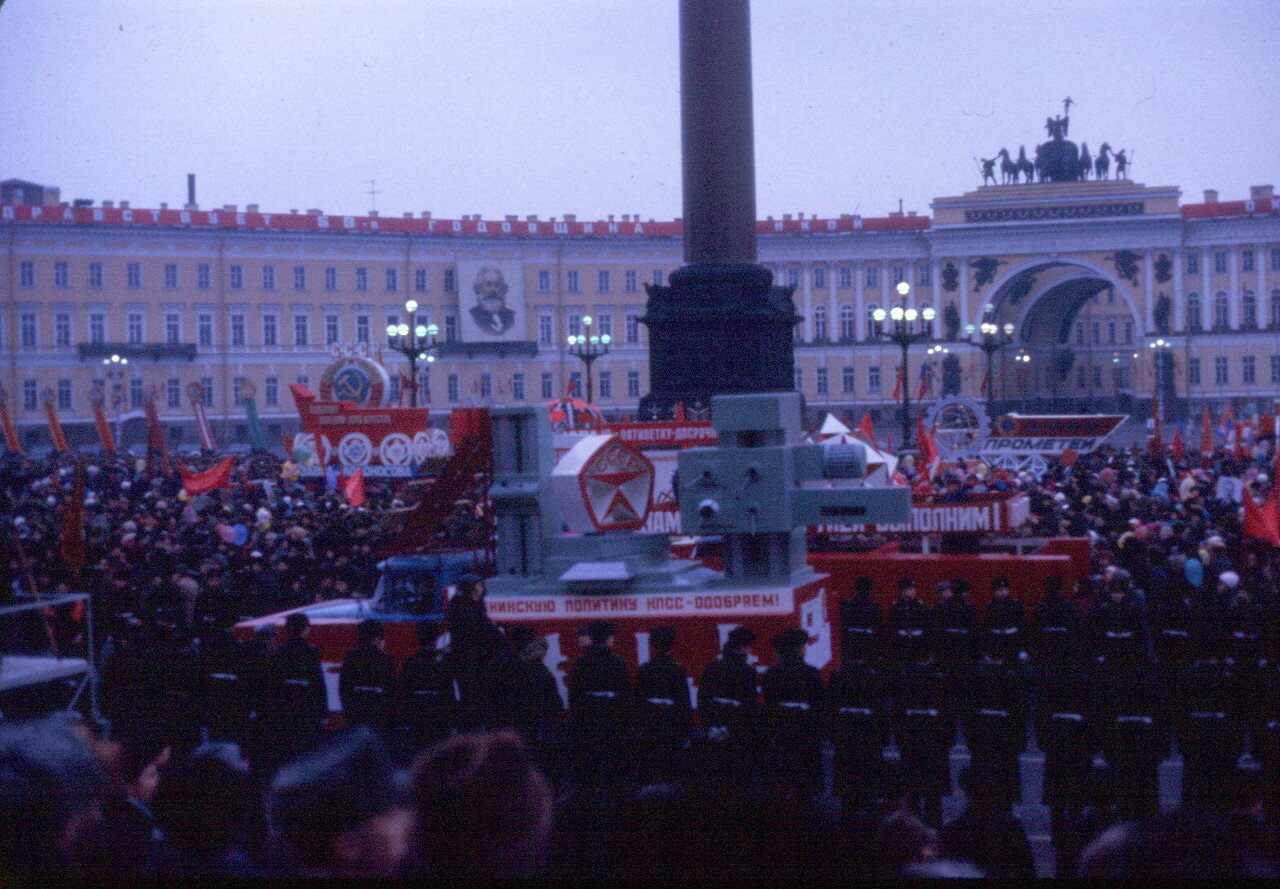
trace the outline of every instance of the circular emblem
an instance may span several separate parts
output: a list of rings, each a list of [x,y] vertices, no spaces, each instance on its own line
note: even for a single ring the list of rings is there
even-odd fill
[[[204,399],[204,389],[200,382],[193,381],[187,384],[186,391],[188,397],[191,402],[202,403]]]
[[[91,387],[89,395],[89,400],[92,407],[96,409],[102,407],[105,402],[105,394],[102,385],[96,384]]]
[[[319,395],[321,400],[347,401],[361,407],[379,407],[385,405],[385,399],[389,392],[389,378],[385,369],[379,364],[365,357],[357,356],[345,356],[337,359],[325,369],[319,384]]]
[[[349,465],[364,466],[369,464],[373,455],[373,446],[368,436],[363,433],[355,432],[346,434],[340,441],[338,447],[339,462],[344,466]]]
[[[384,465],[397,466],[409,465],[413,458],[413,444],[409,437],[402,433],[390,433],[380,442],[378,450],[381,461]]]
[[[429,453],[433,456],[449,456],[451,452],[450,442],[446,433],[440,429],[431,429],[428,434],[430,441],[430,448]]]
[[[414,462],[419,463],[425,461],[428,457],[432,455],[432,441],[430,435],[425,431],[416,432],[413,438],[413,456]]]
[[[939,452],[942,457],[953,460],[974,457],[990,433],[991,425],[982,403],[966,395],[948,395],[936,400],[926,413],[926,424],[932,428]]]
[[[1009,435],[1013,434],[1016,428],[1016,423],[1012,417],[1005,415],[999,418],[996,423],[996,427],[1001,435]]]

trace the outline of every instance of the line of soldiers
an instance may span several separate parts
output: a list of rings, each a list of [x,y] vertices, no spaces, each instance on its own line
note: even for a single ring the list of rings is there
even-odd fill
[[[974,762],[1010,800],[1018,798],[1018,756],[1027,746],[1029,725],[1046,757],[1045,801],[1061,815],[1077,811],[1094,760],[1101,754],[1140,810],[1155,807],[1158,767],[1175,735],[1184,761],[1184,800],[1208,803],[1247,744],[1280,787],[1280,673],[1267,621],[1211,615],[1190,600],[1162,605],[1148,621],[1143,604],[1121,576],[1087,612],[1054,581],[1029,616],[1002,579],[984,610],[971,606],[964,580],[938,584],[936,604],[927,607],[909,579],[887,610],[873,602],[868,578],[839,607],[843,661],[829,681],[803,660],[808,634],[795,627],[772,639],[778,662],[761,674],[749,658],[756,636],[744,626],[728,632],[720,656],[698,678],[696,709],[686,669],[673,658],[675,631],[655,627],[650,636],[651,658],[632,676],[612,648],[613,626],[600,621],[583,628],[582,653],[569,672],[567,721],[554,678],[544,663],[547,644],[525,625],[504,632],[487,617],[482,580],[466,577],[448,609],[444,628],[430,621],[419,624],[420,648],[398,671],[383,649],[380,623],[366,621],[342,666],[338,692],[348,721],[370,723],[414,750],[465,728],[515,726],[555,780],[570,763],[576,780],[591,787],[692,779],[732,787],[761,786],[787,792],[821,790],[821,753],[824,737],[836,747],[836,790],[857,809],[871,808],[877,799],[909,790],[935,821],[949,784],[949,756],[960,726]],[[186,659],[175,640],[119,649],[103,686],[116,692],[110,706],[127,719],[168,723],[173,731],[241,739],[267,769],[313,741],[328,713],[319,654],[306,640],[306,616],[292,614],[276,646],[265,631],[246,644],[236,641],[228,628],[205,639],[197,657]],[[447,650],[436,645],[445,627],[452,638]],[[896,769],[884,757],[894,746],[900,755]]]

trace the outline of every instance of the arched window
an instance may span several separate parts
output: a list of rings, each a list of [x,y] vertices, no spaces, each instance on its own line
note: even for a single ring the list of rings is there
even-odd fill
[[[1270,322],[1270,327],[1274,329],[1280,328],[1280,289],[1273,289],[1270,294],[1269,314]]]
[[[1215,330],[1226,330],[1229,326],[1229,300],[1225,291],[1219,291],[1215,294],[1214,303],[1214,308],[1213,325]]]
[[[853,305],[845,304],[840,307],[839,313],[840,335],[841,341],[851,341],[856,337],[855,326],[855,314]],[[1273,305],[1276,301],[1277,297],[1273,297]]]
[[[1200,332],[1203,328],[1201,301],[1197,292],[1192,292],[1187,295],[1185,313],[1186,311],[1186,330],[1193,332]]]
[[[1241,329],[1252,330],[1257,328],[1257,303],[1256,296],[1252,290],[1245,290],[1242,299],[1242,310]]]
[[[867,319],[866,317],[868,336],[872,337],[878,336],[882,331],[882,324],[874,319],[874,314],[879,307],[877,304],[873,303],[866,306]]]
[[[826,306],[819,304],[814,307],[813,312],[813,339],[816,341],[826,341],[828,337],[827,310]]]

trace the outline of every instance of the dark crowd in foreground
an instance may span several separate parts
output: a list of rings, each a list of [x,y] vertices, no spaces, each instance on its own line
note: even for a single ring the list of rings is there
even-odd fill
[[[371,622],[342,666],[341,693],[348,729],[327,729],[323,679],[304,619],[242,643],[229,634],[233,620],[368,588],[382,532],[373,517],[392,495],[371,487],[372,510],[353,511],[325,489],[278,481],[278,463],[246,473],[277,480],[183,501],[173,478],[104,460],[91,475],[84,588],[94,589],[109,732],[67,714],[32,722],[13,706],[0,726],[0,872],[25,880],[51,876],[368,876],[769,879],[911,876],[1033,876],[1018,760],[1025,750],[1044,754],[1044,797],[1058,876],[1222,877],[1277,874],[1276,788],[1280,787],[1280,668],[1274,547],[1241,536],[1241,510],[1225,480],[1241,479],[1245,497],[1269,493],[1268,462],[1219,455],[1187,465],[1137,452],[1103,451],[1045,475],[937,479],[936,496],[961,502],[968,492],[1016,486],[1033,501],[1027,536],[1090,535],[1096,547],[1091,575],[1074,589],[1054,582],[1034,596],[1012,577],[983,608],[970,605],[964,577],[924,592],[904,582],[894,603],[881,609],[862,583],[840,609],[841,663],[828,680],[804,662],[803,630],[760,641],[744,628],[729,633],[721,657],[699,677],[695,703],[684,668],[671,657],[678,629],[651,633],[652,660],[631,674],[611,649],[612,627],[593,623],[581,657],[569,664],[566,701],[544,663],[545,644],[525,628],[494,626],[483,613],[483,584],[469,579],[442,624],[422,623],[420,651],[397,672]],[[65,464],[5,466],[6,596],[76,586],[52,554],[72,474]],[[1182,762],[1181,806],[1162,812],[1158,770],[1173,751]],[[952,791],[951,750],[958,741],[970,754],[959,780],[964,809],[944,824],[942,798]],[[69,647],[82,631],[68,621],[49,630]],[[753,664],[769,645],[778,663],[762,672]]]

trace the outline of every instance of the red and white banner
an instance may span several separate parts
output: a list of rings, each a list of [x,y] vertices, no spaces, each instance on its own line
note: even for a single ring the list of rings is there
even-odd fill
[[[20,455],[24,453],[11,418],[7,404],[7,391],[0,385],[0,430],[2,430],[6,446],[11,451]]]
[[[485,599],[488,615],[496,621],[566,617],[662,617],[697,616],[735,618],[747,616],[765,616],[791,614],[795,608],[794,591],[790,588],[764,588],[759,590],[728,589],[724,591],[670,592],[576,596],[544,595],[503,596],[491,595]]]
[[[44,408],[48,423],[52,445],[55,451],[64,453],[70,450],[65,434],[61,426],[57,410],[54,392],[50,389],[46,389],[43,395]]]
[[[950,533],[1009,532],[1021,525],[1030,516],[1029,499],[1023,495],[1003,493],[969,495],[969,500],[963,503],[941,503],[932,501],[929,497],[913,497],[910,523],[873,526],[877,531],[907,533]],[[816,528],[830,533],[869,527],[865,525],[829,525]]]
[[[1011,413],[1000,417],[995,421],[992,432],[979,449],[984,458],[1002,456],[1058,456],[1068,449],[1082,455],[1093,451],[1128,419],[1127,415],[1026,415]]]
[[[147,395],[144,401],[144,411],[148,432],[147,467],[149,471],[161,470],[168,471],[168,458],[167,443],[158,416],[154,391]]]
[[[184,489],[189,494],[193,495],[207,492],[220,488],[230,487],[230,473],[234,463],[234,457],[228,456],[214,466],[200,472],[192,473],[184,466],[180,466]]]

